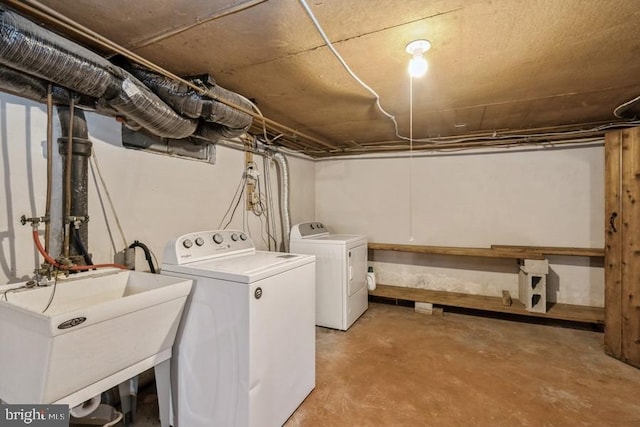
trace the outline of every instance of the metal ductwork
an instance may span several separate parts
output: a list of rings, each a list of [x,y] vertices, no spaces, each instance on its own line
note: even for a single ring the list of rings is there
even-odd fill
[[[179,139],[192,135],[213,141],[221,137],[236,136],[246,131],[251,123],[251,117],[215,101],[202,99],[198,95],[168,81],[163,77],[155,78],[140,67],[135,67],[138,74],[156,83],[152,88],[165,98],[169,105],[154,93],[133,75],[90,50],[41,27],[19,15],[0,6],[0,64],[4,66],[0,71],[0,88],[36,100],[44,99],[42,89],[48,81],[58,86],[53,98],[59,103],[67,103],[72,91],[88,98],[79,100],[79,105],[86,105],[102,113],[122,116],[133,128],[138,124],[159,137]],[[210,89],[220,96],[244,107],[248,105],[240,96],[213,85]],[[30,76],[20,79],[15,76],[20,71]],[[199,118],[217,123],[202,123]],[[177,113],[173,107],[185,116]]]

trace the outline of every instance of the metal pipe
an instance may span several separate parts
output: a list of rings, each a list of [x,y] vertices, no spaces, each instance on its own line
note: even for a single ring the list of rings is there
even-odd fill
[[[172,28],[148,37],[134,41],[125,47],[128,49],[138,49],[156,43],[160,41],[177,35],[196,27],[212,21],[250,8],[266,1],[267,0],[250,0],[242,3],[233,5],[204,17],[197,18],[195,22],[190,24]]]
[[[80,246],[88,249],[88,162],[92,152],[92,144],[88,137],[88,132],[84,112],[77,108],[59,106],[58,111],[63,135],[69,135],[66,137],[62,137],[58,140],[59,150],[64,159],[65,168],[64,172],[65,180],[64,206],[65,244],[64,250],[65,256],[70,256],[75,260],[82,261],[83,255]],[[71,227],[76,228],[81,245],[71,245]],[[69,243],[68,253],[65,245]]]
[[[201,95],[212,99],[251,116],[280,133],[284,132],[293,134],[327,148],[334,148],[338,147],[272,120],[221,98],[211,91],[194,84],[166,70],[93,31],[35,0],[5,0],[5,3],[9,4],[15,8],[45,21],[52,22],[71,32],[112,51],[120,54],[131,60],[163,75],[186,85]]]
[[[46,104],[47,108],[47,121],[46,144],[47,167],[46,188],[45,217],[45,251],[49,254],[50,232],[50,217],[52,193],[53,156],[53,107],[52,84],[49,83],[47,87],[47,100]]]
[[[65,258],[69,258],[70,252],[70,228],[71,204],[72,192],[71,188],[72,162],[73,121],[74,117],[75,102],[72,96],[69,106],[69,122],[66,152],[65,167],[65,181],[63,198],[65,203],[63,220],[65,232],[64,234],[63,251]]]
[[[438,150],[432,149],[426,150],[418,150],[414,148],[412,157],[430,157],[461,153],[466,150],[478,150],[482,149],[491,150],[496,150],[503,149],[512,151],[517,150],[551,149],[568,147],[587,146],[600,146],[604,144],[603,138],[594,138],[586,140],[576,140],[556,141],[552,143],[510,144],[511,145],[467,147],[447,150],[447,147],[442,147]],[[331,156],[317,157],[313,160],[317,162],[334,161],[338,159],[343,160],[355,159],[362,160],[372,160],[387,159],[408,158],[410,154],[408,150],[401,151],[390,147],[386,150],[375,149],[359,152],[352,152],[338,153]]]

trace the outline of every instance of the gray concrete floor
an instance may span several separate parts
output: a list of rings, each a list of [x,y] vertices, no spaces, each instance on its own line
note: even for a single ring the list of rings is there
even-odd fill
[[[418,314],[410,308],[371,303],[369,310],[348,332],[317,328],[317,383],[315,389],[286,423],[286,427],[311,426],[640,426],[640,371],[605,355],[603,349],[603,334],[599,332],[448,313],[441,317]],[[135,427],[157,427],[157,401],[151,387],[141,392]]]

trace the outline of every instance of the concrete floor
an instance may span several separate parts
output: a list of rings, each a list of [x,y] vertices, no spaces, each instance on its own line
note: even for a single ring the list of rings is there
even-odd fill
[[[418,314],[410,308],[372,303],[361,319],[347,333],[317,328],[317,383],[315,389],[286,423],[286,427],[311,426],[640,426],[640,371],[605,355],[603,351],[603,334],[599,332],[448,313],[441,317]],[[155,395],[141,392],[136,427],[158,427]]]

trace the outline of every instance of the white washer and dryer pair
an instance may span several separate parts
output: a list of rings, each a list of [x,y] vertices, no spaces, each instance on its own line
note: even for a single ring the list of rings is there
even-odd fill
[[[186,234],[169,243],[165,249],[161,274],[193,279],[192,291],[187,301],[175,341],[171,371],[174,427],[253,426],[281,426],[315,387],[315,260],[313,256],[257,251],[249,237],[240,231],[215,230]]]
[[[292,227],[290,235],[290,251],[294,253],[316,255],[316,325],[345,331],[368,309],[367,267],[367,236],[348,234],[331,234],[325,225],[319,222],[307,222],[298,224]]]

